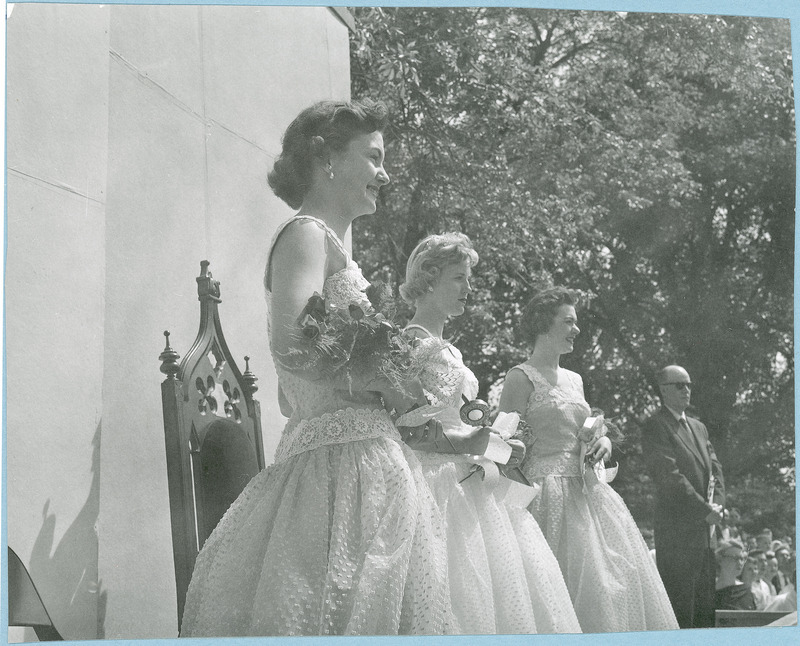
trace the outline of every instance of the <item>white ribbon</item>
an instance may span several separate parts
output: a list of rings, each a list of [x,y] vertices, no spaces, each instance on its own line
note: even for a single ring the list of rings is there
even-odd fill
[[[593,469],[598,480],[602,482],[610,483],[615,479],[620,465],[617,463],[612,467],[606,467],[603,461],[601,460],[593,464]]]
[[[498,466],[492,461],[484,457],[474,455],[469,457],[474,463],[473,470],[480,470],[482,473],[483,484],[493,490],[497,486],[501,479],[501,475]]]
[[[588,435],[592,438],[596,437],[597,430],[596,426],[603,423],[603,417],[590,416],[585,419],[578,437],[585,437]],[[588,449],[588,441],[582,439],[580,447],[580,472],[582,476],[585,476],[585,460]]]
[[[483,474],[483,485],[490,487],[497,501],[508,506],[523,509],[528,507],[538,493],[540,488],[537,484],[527,485],[503,475],[496,464],[507,464],[512,454],[512,448],[505,440],[510,439],[517,429],[520,419],[519,413],[514,412],[510,413],[500,412],[491,427],[492,431],[487,448],[482,456],[470,456],[475,465],[473,469],[481,469]]]
[[[515,412],[499,412],[494,422],[491,427],[503,440],[507,440],[511,438],[515,432],[519,424],[520,418],[519,414]]]
[[[528,507],[539,492],[540,488],[538,484],[534,483],[529,486],[516,481],[507,477],[503,477],[493,493],[498,501],[511,507],[524,508]]]
[[[512,454],[512,447],[508,444],[498,435],[494,433],[490,433],[487,446],[482,455],[494,463],[506,465]]]

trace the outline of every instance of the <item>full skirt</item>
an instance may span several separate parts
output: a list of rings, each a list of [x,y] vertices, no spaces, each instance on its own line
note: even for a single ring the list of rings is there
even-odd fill
[[[484,482],[480,471],[469,476],[471,463],[464,457],[419,452],[423,470],[444,519],[449,569],[450,600],[456,620],[456,632],[462,634],[575,633],[581,630],[558,564],[541,531],[527,509],[504,504],[495,497],[490,484]]]
[[[529,508],[539,524],[560,565],[583,632],[613,632],[674,629],[679,627],[655,564],[637,526],[623,500],[607,483],[598,481],[592,469],[584,477],[550,475],[534,480],[543,487]]]
[[[443,634],[453,630],[447,588],[446,558],[439,514],[412,450],[392,439],[382,437],[321,446],[298,454],[259,473],[232,505],[199,554],[187,596],[181,635],[199,637],[213,636]]]

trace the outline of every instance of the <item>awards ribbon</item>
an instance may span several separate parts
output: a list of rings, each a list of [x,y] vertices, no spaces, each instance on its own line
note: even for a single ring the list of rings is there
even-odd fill
[[[473,470],[482,469],[484,483],[492,488],[495,498],[500,502],[509,506],[523,509],[530,505],[540,489],[539,485],[531,485],[518,468],[503,470],[499,465],[506,465],[513,451],[505,440],[510,439],[516,430],[520,420],[519,413],[513,413],[499,412],[491,427],[492,433],[489,440],[489,444],[483,456],[471,456],[475,462]],[[465,409],[474,410],[472,403],[468,402],[462,409],[461,419],[469,424],[464,413]]]

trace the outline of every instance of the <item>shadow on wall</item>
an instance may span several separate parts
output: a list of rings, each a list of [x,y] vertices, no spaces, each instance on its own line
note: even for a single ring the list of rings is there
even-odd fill
[[[104,638],[104,627],[107,592],[102,590],[102,581],[98,581],[98,547],[97,524],[99,512],[99,492],[101,424],[98,424],[92,443],[92,482],[87,500],[57,546],[52,550],[57,516],[49,511],[49,499],[44,507],[42,526],[35,542],[31,556],[29,571],[58,630],[66,640]]]

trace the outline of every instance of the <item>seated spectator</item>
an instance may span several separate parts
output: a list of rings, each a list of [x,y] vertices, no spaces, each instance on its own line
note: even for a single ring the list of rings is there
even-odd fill
[[[756,536],[756,549],[760,550],[765,552],[770,550],[773,537],[771,529],[765,528]]]
[[[728,510],[727,508],[723,512],[723,522],[720,531],[721,538],[726,541],[731,539],[738,540],[741,542],[742,538],[738,525],[740,518],[738,511],[735,509]]]
[[[716,582],[715,609],[728,610],[756,610],[756,603],[750,586],[742,582],[739,577],[748,558],[741,542],[734,539],[720,542],[715,552],[718,574]]]
[[[786,583],[779,594],[766,606],[765,610],[770,611],[777,611],[796,612],[797,608],[795,559],[796,559],[795,553],[784,546],[786,554],[778,558],[780,571],[786,577]]]
[[[742,582],[746,585],[753,595],[755,602],[756,609],[759,609],[756,593],[760,591],[760,587],[758,584],[758,563],[756,558],[747,556],[742,572],[740,576]]]
[[[777,558],[774,552],[770,550],[766,552],[766,558],[767,560],[765,573],[762,578],[770,588],[770,593],[771,597],[775,597],[778,591],[773,581],[779,572]]]
[[[788,545],[783,543],[779,543],[774,549],[775,557],[777,562],[778,570],[777,574],[773,577],[772,582],[778,594],[782,593],[789,581],[784,571],[787,567],[787,563],[791,558],[791,551]],[[792,565],[790,569],[794,570]]]
[[[770,587],[764,580],[767,567],[767,559],[766,554],[763,550],[757,549],[748,552],[748,565],[751,559],[754,561],[756,568],[751,586],[752,591],[756,601],[756,610],[764,610],[767,605],[772,599]]]

